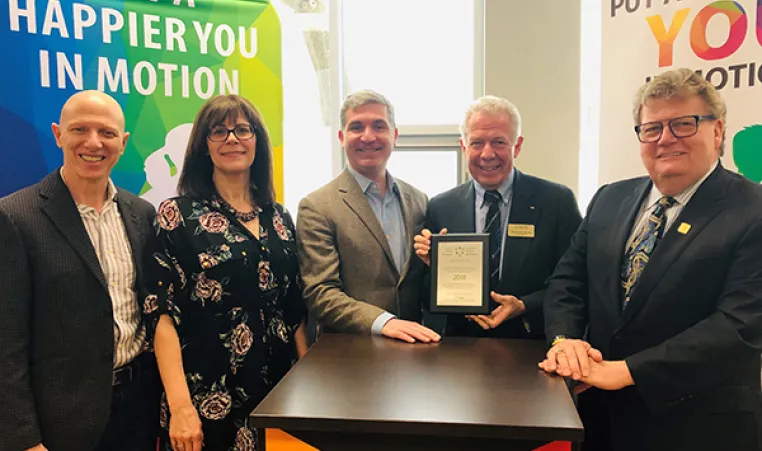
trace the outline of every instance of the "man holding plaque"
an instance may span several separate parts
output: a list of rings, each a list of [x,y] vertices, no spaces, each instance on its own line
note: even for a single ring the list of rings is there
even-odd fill
[[[411,256],[412,238],[425,219],[427,195],[391,175],[385,168],[398,136],[392,104],[383,96],[373,91],[362,91],[349,95],[341,109],[341,129],[338,135],[350,166],[331,182],[309,195],[300,202],[297,220],[297,241],[305,298],[312,314],[323,328],[330,331],[378,334],[409,342],[430,342],[440,340],[439,335],[418,323],[421,319],[421,284],[424,268],[420,260]]]
[[[485,96],[475,101],[467,110],[461,129],[460,145],[467,159],[472,180],[435,197],[429,202],[426,227],[415,239],[415,252],[426,264],[430,263],[431,231],[465,234],[482,233],[488,235],[487,264],[483,269],[489,292],[489,314],[478,315],[448,314],[445,334],[451,336],[497,337],[506,338],[544,338],[542,304],[546,280],[565,251],[581,220],[574,193],[567,187],[523,173],[514,168],[514,160],[520,153],[524,139],[521,134],[521,117],[516,107],[504,98]],[[431,302],[436,303],[437,294],[433,294]],[[451,312],[464,311],[455,307]]]
[[[602,186],[592,200],[585,219],[550,280],[545,302],[546,330],[552,346],[540,366],[546,370],[578,381],[579,407],[585,434],[584,451],[621,451],[714,450],[757,451],[762,449],[762,400],[760,392],[760,353],[762,349],[762,188],[741,176],[723,168],[720,162],[725,138],[726,104],[712,84],[690,69],[678,69],[656,76],[639,90],[634,106],[635,133],[640,143],[640,155],[648,175]]]

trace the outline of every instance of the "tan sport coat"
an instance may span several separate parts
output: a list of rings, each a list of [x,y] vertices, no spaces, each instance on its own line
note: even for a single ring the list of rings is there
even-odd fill
[[[422,228],[426,213],[427,197],[424,193],[397,179],[409,250],[401,275],[396,268],[388,242],[381,226],[355,178],[348,170],[344,170],[340,175],[326,185],[304,198],[299,205],[297,221],[297,241],[305,298],[311,313],[325,330],[341,332],[370,333],[374,320],[385,311],[407,320],[420,321],[421,315],[423,264],[413,251],[413,237]]]

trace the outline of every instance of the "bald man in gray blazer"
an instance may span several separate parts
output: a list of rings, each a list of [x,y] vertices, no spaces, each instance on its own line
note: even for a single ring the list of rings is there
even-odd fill
[[[427,196],[407,183],[392,177],[385,167],[398,135],[394,122],[394,110],[386,98],[372,91],[360,91],[349,96],[342,107],[339,137],[350,165],[339,176],[301,201],[297,219],[297,240],[305,298],[312,314],[324,331],[377,334],[410,342],[430,342],[440,340],[439,335],[420,324],[424,295],[422,291],[423,264],[412,252],[413,238],[425,220]]]

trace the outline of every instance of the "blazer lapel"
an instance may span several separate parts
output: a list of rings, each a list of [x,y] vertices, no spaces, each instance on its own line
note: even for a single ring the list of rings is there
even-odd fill
[[[418,258],[415,254],[413,249],[414,237],[417,231],[415,229],[418,224],[414,223],[411,209],[412,201],[410,193],[401,186],[398,181],[397,187],[399,188],[402,214],[404,219],[406,234],[406,244],[408,251],[408,256],[403,266],[399,281],[401,283],[408,271],[412,258]]]
[[[117,205],[125,227],[127,236],[129,240],[130,244],[133,262],[136,272],[136,283],[139,287],[142,280],[142,266],[141,262],[142,256],[143,237],[145,232],[143,225],[135,212],[131,199],[123,195],[121,191],[118,191],[117,198]]]
[[[619,329],[625,326],[647,302],[651,293],[666,274],[675,261],[689,244],[700,234],[702,229],[722,210],[722,201],[726,195],[719,172],[715,172],[702,184],[662,238],[650,258],[634,289],[630,300],[622,315]],[[690,229],[686,234],[679,233],[677,230],[682,221],[691,225]]]
[[[607,305],[613,318],[619,320],[622,312],[621,308],[622,300],[621,271],[625,252],[625,248],[637,216],[640,211],[642,203],[650,191],[652,185],[650,179],[644,178],[636,184],[629,196],[623,200],[609,220],[608,235],[602,238],[602,243],[610,243],[611,252],[607,253],[609,261],[604,261],[600,269],[605,284],[608,288],[610,301]],[[617,218],[627,218],[623,221],[618,221]]]
[[[382,248],[393,271],[397,274],[397,271],[388,241],[378,220],[354,177],[349,171],[345,169],[341,176],[339,191],[348,207],[358,216],[359,220],[363,223],[375,240]]]
[[[529,187],[522,180],[521,172],[515,171],[515,179],[513,183],[513,197],[508,219],[509,224],[533,225],[537,229],[536,225],[539,212],[539,207],[534,205],[532,201],[534,191]],[[524,237],[511,237],[506,232],[503,254],[503,268],[501,281],[512,280],[517,276],[532,244],[537,237],[528,238]],[[550,237],[540,237],[540,239],[550,239]]]
[[[59,170],[44,178],[40,185],[39,193],[43,200],[41,209],[84,262],[105,289],[107,287],[107,283],[93,246],[71,194],[61,178]]]

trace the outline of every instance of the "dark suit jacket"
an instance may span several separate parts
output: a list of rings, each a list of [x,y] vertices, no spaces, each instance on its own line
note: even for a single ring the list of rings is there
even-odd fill
[[[699,188],[657,246],[632,293],[628,306],[622,311],[620,273],[626,243],[642,202],[653,186],[648,178],[639,178],[602,186],[591,202],[586,217],[550,281],[545,302],[546,330],[548,338],[562,334],[586,339],[609,360],[626,360],[636,386],[613,392],[589,390],[579,396],[581,410],[587,410],[585,403],[596,403],[594,410],[608,426],[618,450],[759,450],[762,443],[760,424],[760,353],[762,349],[762,188],[719,166]],[[679,232],[682,223],[690,225],[686,233]]]
[[[0,391],[2,398],[0,413],[0,451],[20,451],[41,442],[52,451],[85,451],[92,449],[102,434],[109,415],[112,395],[113,335],[112,305],[100,264],[70,192],[56,170],[37,184],[0,199],[0,341]],[[148,203],[122,190],[118,190],[117,203],[125,224],[136,266],[137,280],[141,279],[143,243],[147,240],[155,209]]]
[[[568,247],[572,236],[580,224],[581,218],[573,192],[565,186],[525,174],[516,170],[513,183],[513,197],[509,215],[509,224],[531,224],[535,226],[535,238],[503,237],[506,241],[503,254],[503,270],[498,293],[515,295],[525,303],[527,310],[524,315],[507,321],[495,329],[485,331],[461,315],[448,315],[445,335],[513,338],[542,338],[544,329],[542,310],[545,282]],[[449,233],[476,233],[475,208],[475,190],[473,182],[469,181],[431,199],[427,211],[427,228],[436,234],[443,228],[447,228]],[[522,318],[529,324],[530,332],[526,331]]]

